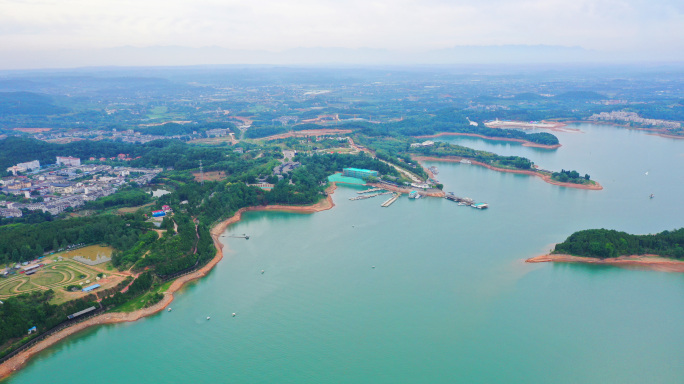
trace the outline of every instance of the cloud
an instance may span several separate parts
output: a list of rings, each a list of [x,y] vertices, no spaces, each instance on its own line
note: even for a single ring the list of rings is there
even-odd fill
[[[192,47],[215,46],[236,49],[256,49],[278,51],[299,47],[364,47],[414,51],[469,45],[503,45],[510,44],[579,46],[594,50],[627,52],[639,50],[667,57],[674,50],[684,50],[684,2],[672,0],[655,1],[633,0],[419,0],[299,0],[293,1],[271,0],[95,0],[68,0],[58,1],[36,0],[0,0],[0,51],[19,48],[32,50],[77,49],[129,46],[159,46],[174,45]]]

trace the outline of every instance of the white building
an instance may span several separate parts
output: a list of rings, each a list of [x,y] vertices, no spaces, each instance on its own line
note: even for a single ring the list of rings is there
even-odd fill
[[[28,170],[35,170],[40,168],[40,164],[38,160],[34,160],[29,162],[20,163],[12,167],[7,168],[7,172],[12,172],[16,177],[17,172],[24,172]]]
[[[57,156],[56,159],[57,165],[78,166],[82,165],[81,164],[80,158],[71,157],[67,157]]]

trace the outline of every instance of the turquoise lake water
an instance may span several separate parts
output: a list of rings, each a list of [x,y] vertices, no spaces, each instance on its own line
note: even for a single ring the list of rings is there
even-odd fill
[[[133,323],[102,326],[79,334],[43,352],[7,382],[12,383],[592,383],[683,383],[684,375],[684,275],[613,267],[563,264],[525,264],[523,259],[544,253],[578,229],[605,227],[637,233],[652,233],[684,226],[684,142],[608,126],[576,125],[582,133],[557,133],[563,146],[556,151],[529,148],[513,143],[454,137],[445,140],[499,153],[527,156],[544,169],[575,169],[604,185],[603,192],[557,187],[530,176],[501,173],[473,165],[436,163],[445,190],[491,204],[489,210],[481,211],[436,198],[413,200],[403,197],[388,208],[380,208],[385,196],[359,201],[348,201],[362,187],[340,186],[334,194],[335,209],[310,215],[251,211],[225,233],[250,234],[250,240],[222,238],[228,248],[224,259],[205,279],[192,283],[176,294],[172,310]]]

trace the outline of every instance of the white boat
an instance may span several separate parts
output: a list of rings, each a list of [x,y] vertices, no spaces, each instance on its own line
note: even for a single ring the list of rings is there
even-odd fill
[[[461,158],[460,163],[465,164],[472,164],[472,162],[470,160],[466,159],[462,159]]]

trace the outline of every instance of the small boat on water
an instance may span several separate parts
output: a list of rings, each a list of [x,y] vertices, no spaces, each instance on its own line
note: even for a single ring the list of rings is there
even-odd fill
[[[652,198],[650,199],[654,198],[654,194],[650,194],[649,198]]]
[[[408,196],[410,200],[411,199],[417,199],[421,198],[421,195],[416,191],[411,191]]]
[[[460,162],[460,163],[465,164],[471,164],[473,163],[469,160],[464,158],[465,159],[461,159]]]
[[[209,320],[210,320],[210,317],[208,315],[206,319]]]
[[[170,306],[168,309],[168,312],[171,312],[172,310],[172,309]]]

